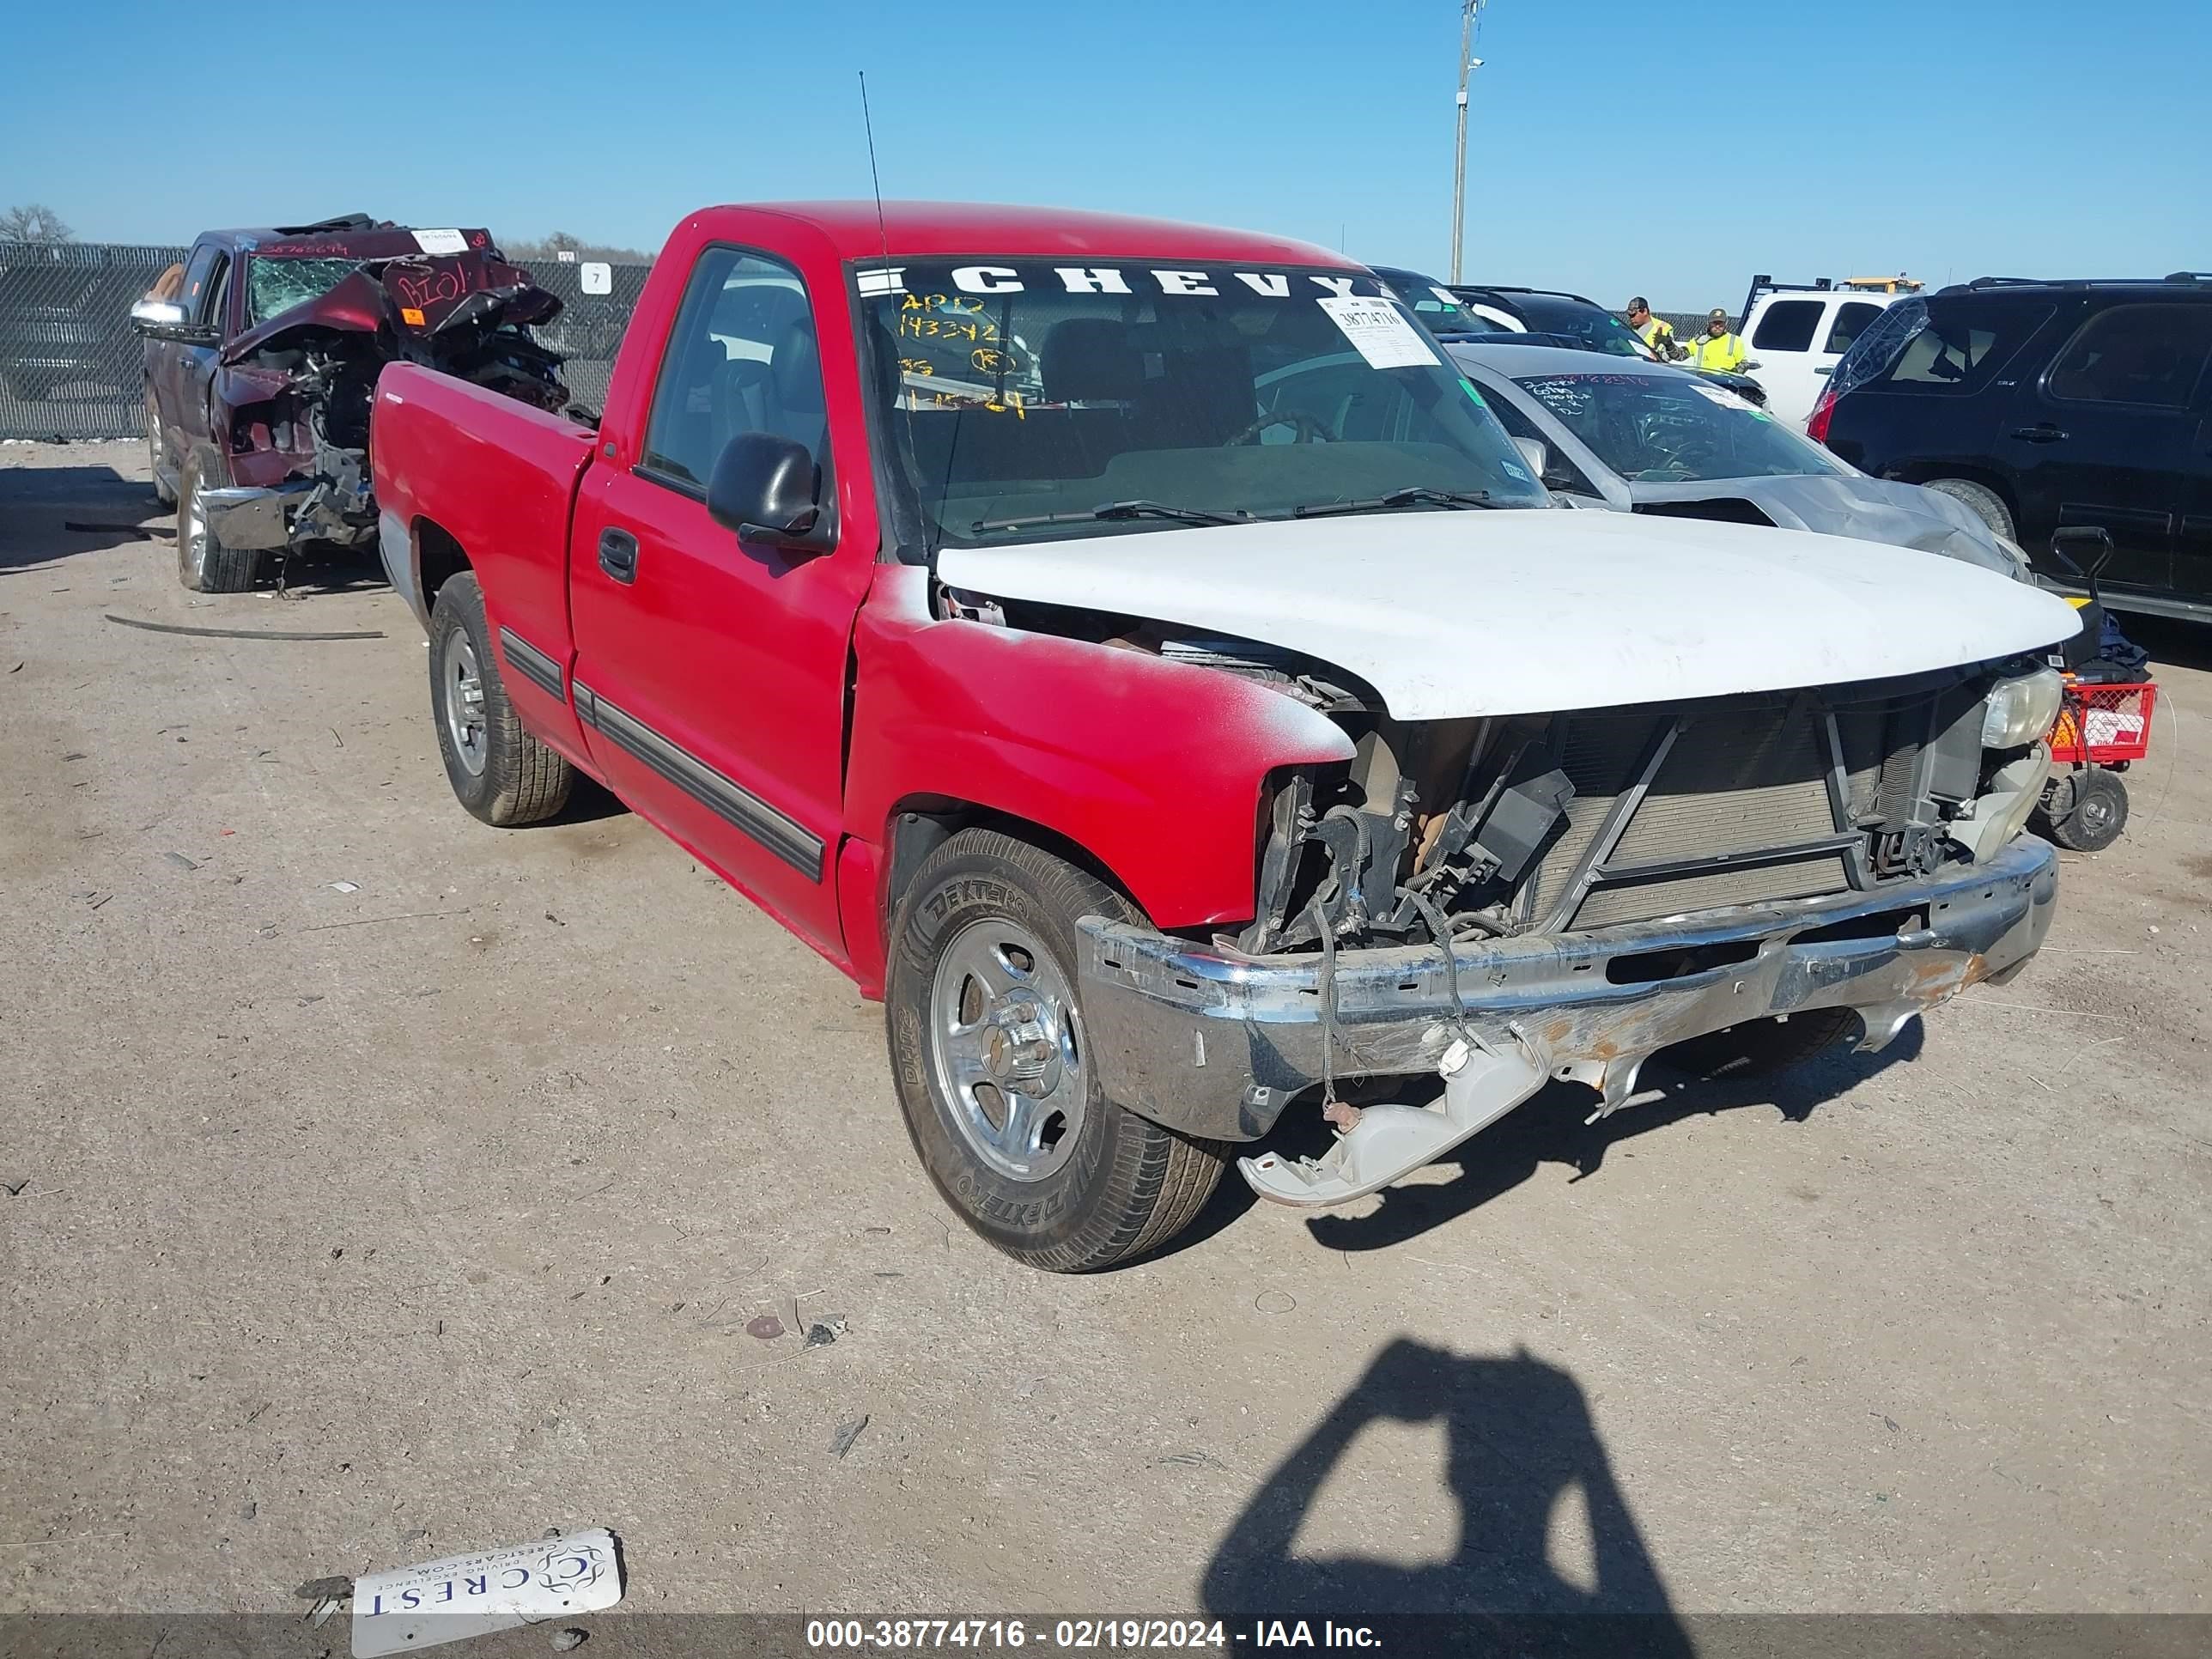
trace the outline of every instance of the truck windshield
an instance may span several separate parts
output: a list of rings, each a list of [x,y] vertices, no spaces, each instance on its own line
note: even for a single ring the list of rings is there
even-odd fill
[[[1835,459],[1751,404],[1685,372],[1648,372],[1516,377],[1516,383],[1540,403],[1615,472],[1630,481],[1666,483],[1771,477],[1832,475],[1847,471]]]
[[[1482,399],[1372,275],[1289,269],[1161,269],[1133,263],[1076,266],[1008,259],[856,269],[863,350],[905,542],[981,545],[1327,512],[1452,511],[1477,507],[1547,507],[1549,500]]]
[[[257,255],[247,262],[248,323],[257,325],[305,302],[321,297],[361,265],[361,260],[349,258],[276,258]]]

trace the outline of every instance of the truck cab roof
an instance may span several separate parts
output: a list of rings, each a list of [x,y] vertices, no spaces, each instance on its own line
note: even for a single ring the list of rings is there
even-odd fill
[[[1288,264],[1362,271],[1365,268],[1337,252],[1294,240],[1164,220],[1059,209],[955,203],[856,200],[728,204],[701,210],[685,222],[704,225],[712,234],[718,222],[766,215],[811,228],[830,240],[840,260],[886,256],[954,257],[963,254],[1066,258],[1073,263],[1091,256],[1142,254],[1146,258]]]

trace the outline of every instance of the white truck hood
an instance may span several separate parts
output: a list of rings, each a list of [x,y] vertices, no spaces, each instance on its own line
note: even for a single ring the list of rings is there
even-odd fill
[[[1796,531],[1565,509],[1421,512],[1121,532],[1010,546],[941,549],[938,574],[951,586],[993,598],[1107,611],[1273,644],[1344,668],[1376,689],[1394,716],[1407,720],[1551,712],[1857,682],[1964,665],[2040,649],[2078,631],[2078,613],[2057,597],[1960,562],[1905,548]]]

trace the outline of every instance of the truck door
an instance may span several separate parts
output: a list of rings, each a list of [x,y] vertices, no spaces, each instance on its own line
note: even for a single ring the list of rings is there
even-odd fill
[[[150,369],[159,415],[164,427],[171,455],[179,466],[193,445],[208,440],[207,398],[219,348],[164,341],[154,343]],[[228,257],[222,245],[210,242],[195,246],[189,258],[177,298],[190,323],[222,326],[227,321]]]
[[[570,550],[576,702],[594,757],[621,793],[806,938],[842,955],[833,867],[841,813],[845,679],[850,629],[872,573],[873,535],[848,532],[830,551],[809,554],[745,544],[708,518],[703,498],[716,457],[739,432],[765,430],[805,444],[817,459],[825,511],[833,501],[836,444],[828,428],[813,297],[795,269],[762,253],[712,246],[700,255],[668,341],[634,465],[594,467],[580,492]],[[835,434],[859,466],[866,445],[859,431]],[[829,296],[828,315],[842,315],[842,296]]]
[[[2177,540],[2201,417],[2191,405],[2212,346],[2212,305],[2147,302],[2108,307],[2086,319],[2040,378],[2023,386],[1999,443],[2015,471],[2024,523],[2103,526],[2112,532],[2115,553],[2104,578],[2112,586],[2165,592],[2173,586]]]
[[[1827,326],[1828,299],[1823,295],[1767,299],[1762,311],[1747,325],[1748,356],[1760,365],[1750,374],[1769,394],[1769,410],[1776,417],[1802,429],[1809,416],[1823,382],[1813,374],[1816,345]]]
[[[2180,522],[2178,529],[2174,564],[2174,587],[2178,597],[2197,605],[2212,607],[2212,365],[2201,374],[2191,411],[2196,425],[2185,459]]]

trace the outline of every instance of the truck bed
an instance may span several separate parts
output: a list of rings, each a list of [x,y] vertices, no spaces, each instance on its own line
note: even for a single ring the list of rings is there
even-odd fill
[[[494,632],[506,625],[547,650],[557,649],[564,678],[573,653],[565,568],[570,519],[577,489],[591,461],[595,432],[578,422],[534,409],[494,392],[418,366],[395,363],[380,376],[372,419],[373,471],[386,565],[398,588],[426,625],[447,539],[464,549],[479,576]],[[582,750],[582,738],[564,703],[555,702],[559,712],[533,708],[560,745]]]

